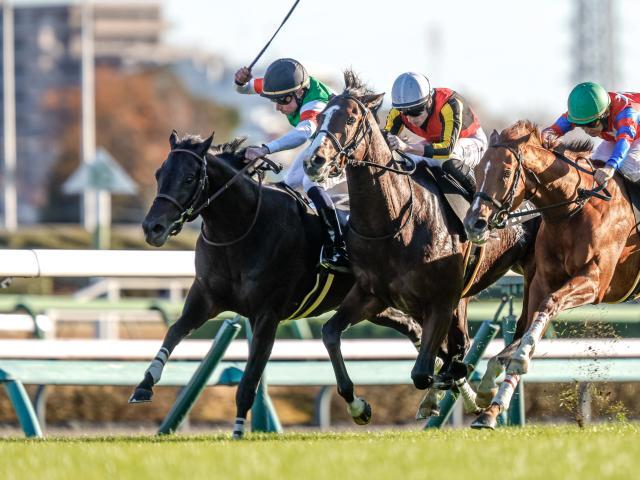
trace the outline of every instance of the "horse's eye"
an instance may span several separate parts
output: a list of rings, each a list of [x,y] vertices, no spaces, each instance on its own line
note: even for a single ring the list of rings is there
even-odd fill
[[[508,180],[511,176],[512,172],[511,170],[505,170],[502,175],[504,180]]]
[[[356,118],[354,117],[349,117],[346,122],[348,126],[349,125],[354,125],[356,122]]]
[[[195,177],[191,175],[190,175],[186,177],[185,182],[187,184],[192,184],[195,179]]]

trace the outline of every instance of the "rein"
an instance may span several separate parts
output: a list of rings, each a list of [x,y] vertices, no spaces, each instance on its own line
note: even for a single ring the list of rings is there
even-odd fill
[[[513,154],[519,164],[515,174],[514,180],[502,201],[498,201],[481,190],[474,195],[474,199],[478,198],[492,205],[496,210],[490,221],[490,228],[504,229],[509,219],[542,213],[546,211],[564,206],[575,204],[577,206],[567,214],[566,218],[570,218],[579,212],[591,197],[595,197],[608,202],[613,198],[606,188],[606,183],[589,190],[578,187],[576,198],[559,202],[534,209],[518,212],[512,212],[515,191],[524,171],[528,172],[533,176],[537,189],[526,200],[532,198],[537,192],[539,187],[543,185],[536,173],[525,166],[520,151],[510,144],[495,144],[492,148],[505,148]],[[577,170],[593,176],[593,171],[588,170],[559,152],[551,150],[555,157],[563,161]]]
[[[184,206],[175,198],[169,195],[160,193],[156,195],[156,199],[164,199],[176,206],[181,213],[179,218],[170,226],[170,236],[178,235],[185,223],[193,220],[206,208],[240,179],[242,175],[246,172],[260,160],[268,165],[255,167],[253,173],[258,173],[258,198],[254,216],[248,230],[237,238],[227,242],[215,242],[206,238],[203,227],[201,231],[202,237],[206,244],[218,247],[230,246],[244,240],[252,230],[257,221],[262,203],[264,171],[270,169],[277,170],[282,168],[271,160],[257,158],[249,162],[221,187],[197,207],[198,200],[208,191],[208,176],[206,170],[207,163],[206,158],[189,149],[172,149],[168,155],[179,152],[187,153],[196,158],[202,166],[197,190],[187,204],[189,206]]]

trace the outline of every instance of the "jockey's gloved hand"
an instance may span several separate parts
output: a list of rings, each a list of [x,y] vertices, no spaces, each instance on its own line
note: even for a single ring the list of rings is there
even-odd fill
[[[235,74],[234,80],[237,85],[242,86],[244,85],[251,80],[252,76],[251,71],[248,67],[241,67]]]
[[[250,147],[246,149],[245,154],[245,160],[252,161],[264,157],[270,153],[269,149],[265,145],[260,147]]]
[[[398,150],[403,152],[407,150],[409,146],[408,144],[397,136],[396,135],[388,134],[387,137],[387,141],[389,146],[391,150]]]
[[[549,149],[554,149],[558,145],[559,141],[559,137],[557,133],[551,128],[546,128],[548,129],[543,130],[541,135],[542,137],[542,144],[544,148]]]
[[[609,166],[605,166],[601,168],[598,168],[594,173],[594,178],[596,182],[600,185],[607,183],[613,176],[615,172],[614,168]]]

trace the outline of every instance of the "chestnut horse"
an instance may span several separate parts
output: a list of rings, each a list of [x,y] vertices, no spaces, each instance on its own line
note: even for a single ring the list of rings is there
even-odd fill
[[[604,302],[613,303],[625,300],[635,290],[640,266],[640,243],[631,206],[621,177],[616,176],[605,188],[596,186],[592,173],[594,169],[587,158],[592,147],[590,141],[565,145],[562,153],[543,148],[539,130],[531,122],[521,121],[500,133],[492,133],[489,147],[475,171],[479,190],[465,220],[465,228],[470,239],[478,244],[486,241],[491,230],[503,226],[506,218],[526,197],[542,212],[543,220],[535,244],[535,272],[531,282],[525,285],[526,323],[519,323],[516,333],[517,340],[490,362],[479,389],[479,397],[495,394],[489,406],[471,426],[477,428],[495,428],[497,415],[508,406],[521,375],[528,371],[531,355],[552,318],[564,310],[587,304]],[[507,375],[497,391],[495,380],[506,367]]]
[[[332,98],[318,118],[318,129],[308,149],[304,167],[307,174],[313,179],[320,182],[329,176],[339,175],[346,167],[351,208],[347,242],[356,282],[333,317],[323,327],[323,340],[328,350],[338,381],[338,393],[348,402],[352,416],[371,407],[362,399],[354,396],[354,386],[348,375],[340,350],[340,334],[350,325],[392,306],[422,322],[422,339],[421,348],[411,375],[415,386],[421,390],[442,382],[434,370],[437,351],[448,331],[454,310],[460,301],[465,286],[464,257],[471,244],[461,239],[445,210],[443,197],[434,183],[428,180],[418,182],[396,163],[372,112],[378,107],[384,94],[375,94],[368,90],[350,70],[344,74],[346,87],[343,93]],[[528,276],[533,265],[532,247],[538,223],[534,220],[523,227],[505,229],[488,242],[473,285],[463,294],[469,296],[487,287],[511,268],[516,268]]]

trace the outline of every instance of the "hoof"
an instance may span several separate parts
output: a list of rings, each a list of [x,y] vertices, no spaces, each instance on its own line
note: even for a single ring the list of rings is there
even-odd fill
[[[364,407],[362,411],[359,415],[353,416],[352,417],[355,423],[359,425],[366,425],[370,423],[372,415],[372,410],[370,404],[363,399],[362,400],[364,403]]]
[[[415,417],[416,421],[426,420],[431,417],[436,417],[440,416],[440,410],[438,406],[433,406],[429,408],[419,408],[417,412]]]
[[[530,362],[529,358],[512,358],[509,362],[506,370],[507,374],[512,375],[516,374],[518,375],[527,374]]]
[[[479,407],[484,409],[489,407],[498,390],[496,387],[488,392],[484,392],[478,391],[476,398],[476,403]]]
[[[236,431],[234,430],[232,434],[232,439],[235,440],[242,440],[244,437],[244,432],[240,431]]]
[[[482,412],[478,417],[471,425],[471,429],[488,429],[495,430],[497,423],[497,419],[492,415],[486,412]]]
[[[129,404],[144,403],[151,402],[153,395],[153,391],[148,389],[140,388],[136,388],[134,392],[131,396],[128,401]]]

